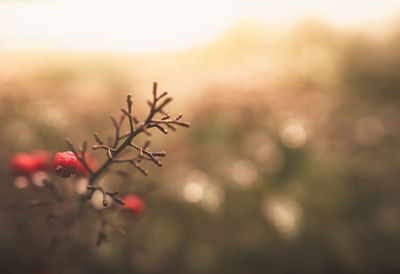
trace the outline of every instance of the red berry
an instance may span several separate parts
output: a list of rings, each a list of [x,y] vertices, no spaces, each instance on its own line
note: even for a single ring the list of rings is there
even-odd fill
[[[84,177],[89,175],[89,172],[83,164],[79,161],[77,167],[76,174],[79,176]],[[86,153],[85,156],[86,163],[87,163],[91,170],[93,170],[95,166],[95,162],[93,158],[92,158],[90,154]]]
[[[13,156],[10,160],[10,168],[12,173],[17,176],[28,176],[35,172],[36,168],[36,164],[34,159],[31,155],[24,153],[18,153]]]
[[[76,157],[73,152],[69,151],[65,151],[67,152],[60,152],[56,153],[54,158],[52,162],[52,165],[55,171],[56,175],[66,178],[76,174],[79,162],[79,161]]]
[[[120,207],[127,210],[134,215],[136,215],[142,213],[145,207],[144,202],[139,196],[135,195],[128,195],[122,200],[126,203]]]
[[[51,157],[50,153],[44,150],[40,150],[33,152],[32,157],[34,158],[36,166],[36,171],[46,171],[50,169],[51,165]]]

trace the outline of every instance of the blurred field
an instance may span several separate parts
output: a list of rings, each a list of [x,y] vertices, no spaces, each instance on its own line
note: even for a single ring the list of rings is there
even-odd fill
[[[379,36],[364,32],[339,29],[310,20],[289,31],[280,32],[251,22],[235,26],[213,42],[191,50],[167,54],[119,55],[4,52],[0,52],[0,176],[1,180],[0,203],[0,266],[5,269],[14,269],[15,273],[35,273],[41,269],[53,269],[59,273],[261,273],[400,273],[400,241],[399,157],[400,139],[400,32],[397,28]],[[134,171],[133,178],[105,177],[104,183],[131,192],[149,192],[147,213],[138,224],[129,224],[131,233],[123,239],[113,234],[109,243],[97,248],[93,243],[98,223],[89,215],[68,234],[62,232],[63,224],[56,224],[51,230],[46,226],[43,211],[29,207],[30,200],[37,195],[34,190],[17,190],[8,171],[8,159],[14,152],[47,149],[53,152],[66,149],[64,141],[68,136],[77,141],[91,138],[92,131],[111,132],[111,125],[107,119],[121,107],[126,93],[132,93],[137,110],[144,116],[146,110],[145,100],[151,96],[151,83],[157,81],[161,89],[169,91],[176,99],[170,109],[174,113],[182,112],[193,125],[191,129],[155,138],[156,146],[165,150],[169,154],[162,168],[150,167],[150,176],[146,178]],[[61,244],[53,250],[47,250],[49,235],[56,235]]]

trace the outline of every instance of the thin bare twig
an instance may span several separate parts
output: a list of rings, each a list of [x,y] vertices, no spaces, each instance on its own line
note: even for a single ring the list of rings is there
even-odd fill
[[[122,115],[118,122],[112,115],[111,120],[115,130],[113,146],[106,145],[97,133],[93,133],[97,144],[92,147],[94,150],[101,149],[105,150],[107,158],[99,167],[96,171],[92,171],[85,159],[86,145],[82,147],[82,153],[77,152],[70,140],[66,141],[79,161],[81,161],[90,174],[88,186],[88,198],[90,199],[96,189],[102,191],[104,197],[108,195],[115,200],[116,196],[111,194],[115,192],[106,192],[100,187],[95,184],[96,180],[114,163],[128,163],[132,165],[145,175],[149,172],[140,166],[141,159],[151,161],[158,166],[163,166],[159,158],[167,156],[164,151],[156,152],[152,152],[148,150],[150,144],[149,140],[141,147],[133,143],[134,138],[142,133],[151,136],[151,128],[156,128],[165,134],[169,133],[165,126],[175,131],[177,126],[184,127],[188,127],[191,125],[187,122],[181,121],[182,114],[170,119],[170,115],[165,111],[165,107],[172,101],[172,97],[167,97],[167,92],[164,92],[159,95],[157,91],[157,84],[155,81],[152,92],[153,96],[152,100],[148,101],[150,108],[149,112],[144,122],[140,122],[133,114],[133,103],[131,95],[127,95],[126,102],[126,108],[121,108]],[[129,147],[136,149],[139,154],[123,159],[117,157]],[[121,128],[126,117],[129,123],[129,132],[121,135]],[[158,119],[155,118],[158,113],[163,116]],[[107,203],[106,199],[104,198],[102,202]]]

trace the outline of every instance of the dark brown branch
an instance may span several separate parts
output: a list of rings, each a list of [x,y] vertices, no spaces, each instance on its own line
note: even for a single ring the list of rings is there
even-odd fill
[[[111,118],[115,131],[115,135],[113,145],[105,145],[97,133],[94,134],[97,145],[92,146],[94,150],[99,149],[105,149],[107,158],[103,163],[96,171],[92,171],[88,165],[84,156],[78,154],[70,141],[67,143],[76,156],[90,173],[88,191],[88,197],[92,197],[94,190],[90,188],[93,187],[103,192],[103,195],[109,195],[95,184],[96,180],[114,163],[130,163],[146,176],[149,172],[142,168],[139,164],[141,160],[150,160],[158,166],[163,166],[158,158],[166,156],[166,152],[151,152],[147,150],[151,141],[147,141],[142,148],[133,143],[134,138],[141,133],[151,136],[150,128],[157,128],[165,134],[169,133],[163,125],[173,130],[176,130],[176,126],[189,127],[189,123],[181,121],[181,114],[171,120],[170,115],[163,109],[172,101],[172,97],[167,97],[167,92],[158,95],[157,90],[157,84],[155,81],[152,92],[153,96],[152,100],[148,102],[150,109],[145,121],[140,124],[137,118],[133,114],[133,103],[131,95],[127,95],[126,102],[126,108],[121,108],[122,114],[119,123],[113,116]],[[138,155],[123,159],[118,159],[119,155],[129,147],[133,147],[138,151]],[[121,129],[124,118],[128,118],[129,124],[129,132],[121,135]],[[153,119],[158,113],[164,116],[160,119]]]
[[[111,116],[111,118],[113,125],[115,129],[115,133],[114,142],[112,147],[115,149],[118,145],[120,140],[120,133],[121,127],[126,116],[122,114],[118,123],[114,116]]]
[[[86,160],[86,147],[84,144],[83,149],[85,150],[83,150],[81,155],[79,153],[75,148],[70,139],[66,139],[68,140],[66,141],[69,147],[74,154],[77,159],[82,163],[88,172],[89,172],[90,176],[93,176],[94,172],[92,170],[89,166]],[[82,157],[80,156],[82,155]]]
[[[108,204],[106,197],[108,196],[114,200],[116,202],[121,205],[123,205],[125,204],[123,200],[122,199],[118,197],[119,192],[109,192],[105,191],[102,187],[98,186],[96,186],[88,185],[87,188],[89,193],[88,198],[89,199],[91,198],[95,191],[99,191],[102,193],[103,197],[103,205],[105,208]]]
[[[130,163],[136,168],[144,175],[146,176],[148,175],[148,171],[144,169],[139,165],[137,161],[131,161]]]

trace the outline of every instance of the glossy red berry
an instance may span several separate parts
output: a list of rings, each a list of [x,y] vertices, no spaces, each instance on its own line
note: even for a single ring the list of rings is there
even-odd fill
[[[128,195],[124,197],[123,200],[126,203],[120,208],[126,209],[128,212],[134,214],[132,215],[137,215],[143,212],[143,211],[145,207],[144,201],[139,196],[135,195]]]
[[[10,160],[10,168],[12,173],[16,176],[28,176],[35,172],[36,168],[36,164],[34,159],[31,155],[24,153],[18,153],[13,156]]]
[[[67,152],[60,152],[56,153],[54,158],[52,162],[52,165],[55,171],[56,175],[66,178],[76,174],[79,162],[79,161],[76,157],[73,152],[69,151],[65,151]]]

